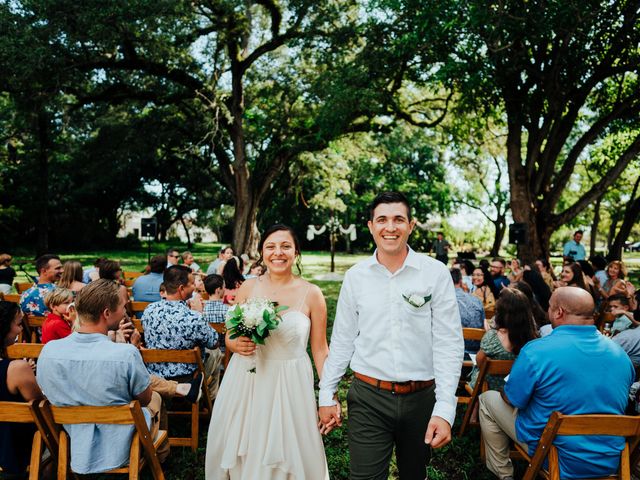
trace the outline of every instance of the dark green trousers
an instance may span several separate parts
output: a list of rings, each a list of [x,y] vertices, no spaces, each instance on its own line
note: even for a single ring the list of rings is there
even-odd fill
[[[424,442],[426,430],[435,402],[435,386],[408,395],[397,395],[385,390],[380,390],[355,378],[347,395],[348,409],[348,426],[349,448],[351,460],[350,467],[350,478],[354,480],[387,480],[391,456],[395,445],[398,469],[401,480],[423,480],[426,476],[426,466],[430,458],[430,448]]]

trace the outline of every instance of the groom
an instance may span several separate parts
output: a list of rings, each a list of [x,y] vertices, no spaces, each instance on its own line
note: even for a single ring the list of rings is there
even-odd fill
[[[456,406],[455,393],[461,369],[464,346],[455,292],[446,265],[425,255],[419,255],[406,244],[415,224],[406,197],[400,193],[386,192],[378,195],[371,205],[368,226],[377,247],[373,256],[355,265],[346,273],[339,297],[328,359],[325,363],[320,384],[319,415],[325,432],[342,423],[333,396],[349,363],[355,375],[347,396],[349,419],[349,443],[352,479],[387,479],[390,460],[395,443],[398,469],[402,480],[424,479],[431,449],[444,446],[450,441]]]

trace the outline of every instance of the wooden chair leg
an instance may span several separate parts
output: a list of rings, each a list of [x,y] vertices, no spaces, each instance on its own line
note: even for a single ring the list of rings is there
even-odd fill
[[[630,460],[629,449],[629,445],[628,441],[627,441],[621,455],[620,469],[619,474],[621,480],[630,480],[631,478],[630,473],[631,469]]]
[[[58,465],[57,476],[58,480],[67,480],[67,472],[69,461],[69,455],[68,436],[65,431],[61,430],[59,438],[59,444]]]
[[[190,442],[192,451],[196,452],[198,446],[199,434],[199,406],[197,402],[192,405],[191,420],[191,437]]]
[[[29,470],[29,480],[39,480],[42,453],[43,448],[42,447],[43,444],[41,435],[39,431],[36,431],[33,438],[32,447]]]
[[[136,432],[133,437],[130,450],[129,473],[129,480],[138,480],[139,476],[140,468],[140,445],[139,434]]]

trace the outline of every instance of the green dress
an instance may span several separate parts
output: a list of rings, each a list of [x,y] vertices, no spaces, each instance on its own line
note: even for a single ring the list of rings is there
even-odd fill
[[[491,329],[484,334],[480,343],[480,348],[490,360],[516,360],[516,355],[504,349],[495,329]],[[487,380],[490,390],[500,390],[505,384],[504,376],[498,375],[488,375]],[[474,388],[479,372],[479,368],[475,365],[471,373],[469,384]]]

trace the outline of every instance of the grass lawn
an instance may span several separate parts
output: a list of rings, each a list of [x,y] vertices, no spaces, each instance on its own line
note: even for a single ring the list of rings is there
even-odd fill
[[[472,429],[464,438],[456,438],[447,446],[433,454],[428,470],[428,478],[434,480],[488,480],[494,478],[479,460],[479,443],[477,430]],[[178,479],[192,480],[204,478],[204,461],[208,423],[205,419],[201,426],[200,448],[194,454],[190,449],[174,447],[170,456],[164,466],[167,479]],[[330,258],[326,252],[303,252],[303,275],[318,285],[324,293],[328,308],[328,338],[330,335],[338,296],[341,283],[313,279],[329,272]],[[345,408],[345,422],[342,428],[332,432],[324,439],[331,479],[349,479],[349,458],[347,442],[348,414]],[[85,265],[90,265],[97,257],[104,256],[121,261],[124,270],[142,271],[147,261],[146,248],[139,251],[120,250],[84,252],[79,254],[71,253],[61,255],[63,260],[74,259],[81,261]],[[197,244],[191,249],[197,261],[203,269],[216,257],[219,246],[211,244]],[[338,254],[336,258],[336,271],[342,272],[367,255],[348,255]],[[640,255],[632,254],[626,259],[632,268],[631,279],[638,285],[638,267],[640,263]],[[352,377],[349,371],[340,385],[339,397],[346,408],[346,393]],[[152,254],[165,250],[165,245],[155,245]],[[15,257],[14,266],[29,259],[22,257]],[[389,478],[398,478],[393,463]],[[141,478],[148,479],[153,478],[146,469]],[[453,432],[457,434],[461,408]],[[176,429],[187,428],[185,419],[185,425],[171,426]],[[518,471],[524,470],[524,465],[516,465]],[[23,275],[17,281],[25,281],[27,277]],[[24,267],[33,274],[33,267]],[[187,248],[178,246],[182,250]]]

